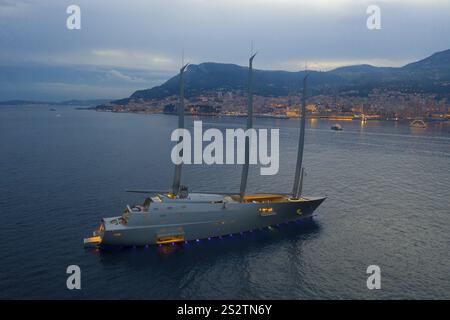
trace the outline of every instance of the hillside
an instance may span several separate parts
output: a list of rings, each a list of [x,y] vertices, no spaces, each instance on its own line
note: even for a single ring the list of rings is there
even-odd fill
[[[450,92],[448,84],[450,80],[450,49],[432,55],[426,58],[399,68],[389,67],[377,67],[369,65],[359,65],[342,67],[326,72],[308,71],[310,75],[309,86],[313,94],[339,89],[344,90],[354,90],[363,95],[375,88],[383,88],[437,92]],[[246,85],[248,68],[239,65],[208,62],[197,65],[190,65],[186,72],[186,97],[194,96],[208,90],[245,90]],[[271,71],[256,69],[254,73],[254,92],[259,95],[266,96],[282,96],[298,90],[305,72]],[[139,90],[135,92],[128,98],[116,101],[115,103],[125,104],[131,100],[142,100],[159,99],[178,94],[178,82],[179,76],[175,75],[163,84],[149,89]]]

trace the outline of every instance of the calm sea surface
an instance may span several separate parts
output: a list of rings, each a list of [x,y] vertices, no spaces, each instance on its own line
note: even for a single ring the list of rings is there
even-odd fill
[[[118,114],[76,110],[71,107],[59,107],[53,112],[47,107],[0,107],[0,216],[2,223],[0,242],[0,298],[147,298],[154,299],[177,298],[245,298],[249,299],[386,298],[450,298],[450,124],[434,124],[425,129],[411,129],[406,123],[370,122],[363,126],[356,122],[341,122],[344,132],[333,132],[328,121],[308,122],[304,162],[307,172],[304,188],[305,195],[327,195],[328,199],[318,208],[314,223],[290,225],[242,236],[173,247],[132,248],[116,251],[101,251],[83,248],[82,240],[98,226],[101,218],[120,214],[125,205],[143,201],[144,195],[124,193],[127,188],[167,188],[171,183],[173,168],[170,159],[170,133],[176,125],[176,117],[161,115]],[[280,172],[273,176],[260,176],[258,166],[251,169],[248,191],[290,191],[292,187],[299,124],[293,120],[256,119],[257,128],[280,128]],[[241,166],[187,166],[183,178],[191,190],[234,191],[239,188]],[[82,290],[66,290],[66,267],[72,264],[79,265],[82,271]],[[244,119],[228,118],[202,118],[204,127],[231,128],[244,126]],[[381,267],[381,290],[368,290],[366,286],[366,267],[372,263]]]

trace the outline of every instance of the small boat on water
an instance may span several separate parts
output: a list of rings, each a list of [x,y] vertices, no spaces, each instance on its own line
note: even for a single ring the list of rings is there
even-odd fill
[[[341,125],[339,124],[335,124],[331,126],[331,130],[340,131],[344,130],[343,129]]]
[[[56,108],[50,108],[50,111],[57,111]]]
[[[423,120],[417,119],[415,120],[410,123],[410,127],[417,128],[427,128],[427,125]]]

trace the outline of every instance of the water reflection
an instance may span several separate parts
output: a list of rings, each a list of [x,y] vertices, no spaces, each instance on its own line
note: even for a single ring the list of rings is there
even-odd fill
[[[316,118],[310,118],[310,124],[311,128],[316,128],[318,124],[318,119]]]
[[[224,299],[240,297],[258,297],[259,292],[253,292],[252,283],[258,279],[272,277],[280,271],[276,271],[273,275],[267,275],[268,266],[273,265],[277,266],[302,264],[304,248],[309,243],[318,238],[321,230],[320,225],[314,221],[304,221],[297,223],[290,223],[268,229],[230,236],[197,242],[190,242],[186,244],[142,247],[116,248],[107,248],[95,251],[96,261],[91,261],[95,265],[100,265],[107,278],[94,279],[96,283],[105,283],[109,290],[102,292],[102,298],[154,298],[163,299],[194,298]],[[273,290],[262,291],[273,297]],[[285,276],[281,275],[278,281],[283,280]],[[133,290],[119,290],[129,287]],[[295,278],[301,277],[297,272]],[[112,287],[109,281],[114,282]]]

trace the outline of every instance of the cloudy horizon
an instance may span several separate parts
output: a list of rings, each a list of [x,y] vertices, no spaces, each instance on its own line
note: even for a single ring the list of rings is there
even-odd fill
[[[121,1],[102,1],[0,0],[0,42],[3,48],[0,52],[0,100],[19,99],[31,99],[52,101],[70,99],[123,98],[138,90],[161,84],[175,73],[180,64],[183,50],[186,61],[193,63],[212,62],[245,64],[249,54],[251,41],[259,54],[254,66],[259,69],[296,71],[302,69],[307,61],[309,70],[328,70],[347,65],[362,64],[398,67],[450,48],[445,41],[450,36],[450,2],[439,0],[421,1],[389,0],[377,1],[337,0],[330,3],[324,0],[309,1],[301,0],[156,0],[150,1],[136,0],[125,3]],[[67,7],[76,3],[81,9],[81,30],[66,29]],[[368,6],[374,4],[381,8],[381,30],[369,30],[366,25]]]

